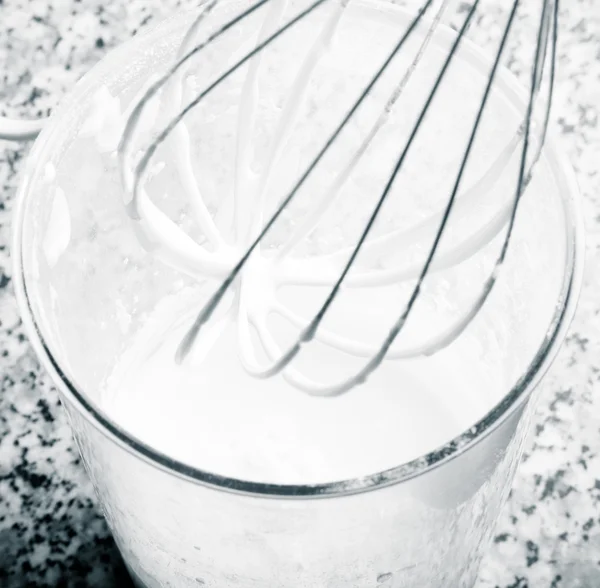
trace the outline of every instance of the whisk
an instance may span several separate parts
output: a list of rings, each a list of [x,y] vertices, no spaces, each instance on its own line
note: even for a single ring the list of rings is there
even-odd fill
[[[313,396],[338,396],[363,383],[385,359],[404,359],[434,354],[452,343],[478,314],[492,290],[508,250],[519,204],[542,150],[549,120],[556,56],[558,0],[542,0],[525,117],[511,141],[471,187],[460,194],[462,181],[520,2],[512,2],[456,174],[453,187],[442,210],[407,230],[395,230],[383,236],[370,238],[371,231],[429,111],[440,86],[478,9],[481,0],[473,0],[390,172],[387,182],[373,207],[356,243],[320,261],[293,258],[291,252],[335,203],[344,185],[384,124],[419,63],[448,6],[448,0],[425,2],[333,131],[287,193],[283,194],[271,214],[266,214],[265,195],[271,173],[303,99],[310,77],[325,53],[351,0],[316,0],[282,23],[286,0],[259,0],[195,44],[197,35],[219,0],[206,0],[183,39],[175,62],[165,73],[146,86],[130,111],[118,150],[122,180],[130,199],[125,206],[144,244],[171,265],[199,278],[213,278],[221,282],[198,314],[177,349],[176,360],[182,362],[194,346],[210,346],[237,312],[240,358],[248,374],[265,379],[280,373],[295,387]],[[233,74],[247,64],[237,135],[235,198],[237,249],[223,239],[204,201],[193,170],[189,133],[183,119]],[[326,2],[335,5],[297,72],[269,146],[268,162],[252,192],[257,210],[250,223],[244,221],[242,196],[249,155],[249,126],[256,108],[255,84],[262,54],[278,39]],[[380,79],[417,29],[437,5],[418,51],[361,144],[336,175],[324,196],[313,205],[286,241],[270,258],[260,254],[261,244],[340,135]],[[472,305],[436,336],[416,346],[400,350],[393,347],[418,299],[428,274],[458,264],[492,240],[504,227],[505,233],[492,269]],[[392,284],[416,279],[408,298],[379,345],[371,345],[323,328],[321,323],[344,287]],[[233,27],[264,7],[267,12],[256,45],[197,93],[188,105],[182,106],[181,89],[175,80],[185,65]],[[153,203],[145,188],[153,156],[169,136],[177,147],[176,167],[199,226],[211,249],[194,240]],[[519,174],[513,197],[478,230],[447,251],[437,251],[457,200],[468,205],[492,189],[519,147]],[[353,375],[335,383],[317,382],[297,370],[293,364],[302,347],[314,339],[363,361]],[[296,282],[329,287],[328,295],[308,322],[276,299],[279,285]],[[176,114],[140,153],[133,149],[133,141],[148,103],[163,89]],[[359,255],[376,257],[389,248],[399,249],[417,241],[428,243],[425,261],[408,267],[364,270],[354,267]],[[269,313],[280,314],[300,330],[296,338],[287,348],[281,349],[266,324]],[[533,114],[547,66],[549,70],[548,94],[541,124],[534,123]],[[255,332],[269,363],[259,363],[251,332]],[[534,127],[541,130],[531,157]],[[216,311],[223,304],[228,304],[225,314]]]

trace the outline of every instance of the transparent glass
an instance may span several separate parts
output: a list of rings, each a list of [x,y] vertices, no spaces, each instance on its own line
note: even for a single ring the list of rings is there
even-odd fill
[[[517,288],[523,303],[507,337],[496,340],[499,360],[490,364],[491,375],[502,374],[505,391],[464,433],[424,456],[370,476],[318,485],[282,486],[227,478],[177,461],[126,432],[103,411],[98,393],[130,339],[157,304],[194,283],[149,256],[139,246],[125,213],[115,165],[100,158],[95,143],[78,140],[100,87],[108,87],[112,95],[130,96],[157,66],[171,61],[191,15],[182,13],[113,52],[80,82],[35,144],[22,182],[15,219],[14,257],[17,295],[33,346],[58,386],[84,461],[113,535],[138,586],[282,588],[467,587],[474,585],[480,558],[492,533],[497,514],[508,493],[528,428],[533,393],[558,349],[573,314],[581,280],[582,230],[574,178],[550,139],[536,172],[537,193],[544,194],[544,207],[526,200],[522,217],[538,219],[537,223],[517,222],[515,239],[526,249],[512,248],[507,261],[509,280],[485,306],[479,327],[496,316],[505,320],[506,298]],[[514,109],[514,123],[523,109],[523,93],[508,74],[501,74],[498,95]],[[381,2],[381,10],[406,24],[406,14]],[[474,64],[488,63],[475,49],[467,49]],[[110,129],[96,129],[110,142]],[[448,42],[449,30],[436,42]]]

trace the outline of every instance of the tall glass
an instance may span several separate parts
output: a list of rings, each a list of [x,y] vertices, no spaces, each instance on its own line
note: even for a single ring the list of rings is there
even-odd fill
[[[101,168],[94,145],[74,141],[101,87],[107,86],[113,95],[128,94],[157,66],[171,60],[190,16],[185,14],[173,18],[115,51],[81,81],[34,146],[19,195],[14,237],[15,282],[23,319],[37,353],[59,389],[79,448],[109,525],[133,578],[140,587],[286,588],[469,587],[474,584],[481,555],[491,535],[498,512],[509,491],[528,427],[538,384],[557,351],[574,312],[582,274],[582,228],[574,179],[550,140],[536,172],[545,179],[544,190],[553,205],[538,210],[545,230],[531,231],[528,254],[539,267],[554,268],[560,278],[553,284],[549,272],[541,272],[535,284],[521,285],[525,301],[543,291],[548,295],[541,309],[528,307],[513,338],[502,342],[507,356],[521,354],[520,368],[500,402],[463,434],[420,458],[372,476],[320,485],[280,486],[226,478],[174,460],[126,432],[102,410],[97,392],[116,362],[128,338],[160,301],[187,286],[187,280],[144,253],[132,232],[115,184],[114,169]],[[505,72],[498,85],[505,99],[519,107],[523,104],[522,92]],[[535,332],[533,314],[547,313],[541,332]],[[499,313],[503,301],[492,300],[483,313]],[[509,348],[519,339],[531,343],[515,351]],[[387,6],[394,18],[406,19],[405,14]]]

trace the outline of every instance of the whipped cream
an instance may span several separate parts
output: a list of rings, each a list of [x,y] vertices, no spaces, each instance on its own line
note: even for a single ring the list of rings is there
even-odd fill
[[[523,306],[516,284],[531,296],[522,275],[495,288],[495,313],[485,313],[453,343],[432,356],[420,357],[470,308],[492,268],[515,187],[521,120],[499,93],[494,94],[453,217],[411,319],[383,363],[362,386],[337,399],[314,398],[301,392],[350,376],[375,351],[407,301],[455,177],[463,143],[472,126],[484,79],[468,60],[458,60],[438,104],[406,164],[406,174],[397,183],[370,238],[316,337],[284,372],[270,379],[256,378],[291,343],[324,300],[377,197],[445,53],[438,49],[423,53],[423,60],[378,129],[381,113],[422,46],[423,30],[338,140],[338,145],[252,257],[179,363],[175,359],[195,319],[250,242],[253,234],[292,184],[399,35],[383,14],[351,3],[340,19],[340,3],[315,16],[266,54],[262,66],[251,67],[202,104],[171,139],[156,150],[154,162],[173,175],[146,176],[127,205],[138,240],[153,257],[198,281],[198,287],[166,299],[146,315],[145,324],[132,335],[101,395],[101,406],[124,428],[158,450],[195,467],[225,476],[272,483],[320,483],[376,473],[425,454],[467,429],[495,405],[517,377],[522,364],[508,357],[509,341]],[[150,100],[160,115],[193,99],[213,73],[227,66],[213,54],[172,78],[179,90],[165,89]],[[262,21],[245,22],[225,53],[233,61],[256,43]],[[346,172],[344,165],[376,127],[377,131],[358,166]],[[536,326],[524,346],[537,342],[544,328]],[[283,3],[273,2],[270,16],[276,20]],[[124,175],[130,189],[136,183],[130,168]],[[134,164],[139,153],[132,148],[125,160]],[[180,223],[167,209],[182,210]]]

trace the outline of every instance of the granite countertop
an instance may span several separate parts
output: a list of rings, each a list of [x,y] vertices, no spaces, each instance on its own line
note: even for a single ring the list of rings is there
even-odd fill
[[[575,169],[583,196],[587,238],[587,262],[583,293],[569,337],[549,374],[525,455],[496,530],[494,542],[482,566],[478,588],[597,588],[600,584],[600,318],[600,76],[600,4],[595,0],[570,0],[562,3],[558,79],[553,120],[561,142]],[[27,343],[13,297],[10,258],[10,222],[20,170],[30,146],[0,142],[0,585],[4,588],[27,586],[129,586],[121,559],[96,504],[91,485],[84,472],[56,393]],[[0,113],[11,116],[34,117],[44,115],[88,68],[113,46],[126,39],[150,21],[166,15],[180,5],[195,5],[193,1],[157,0],[0,0]]]

